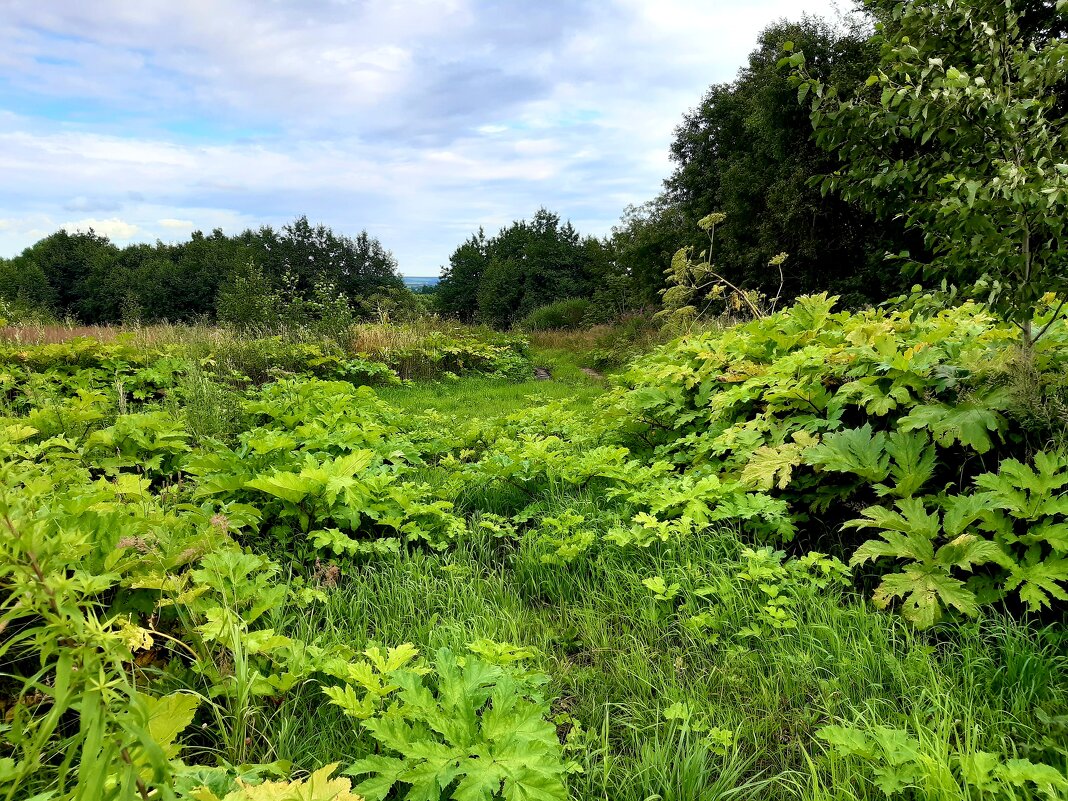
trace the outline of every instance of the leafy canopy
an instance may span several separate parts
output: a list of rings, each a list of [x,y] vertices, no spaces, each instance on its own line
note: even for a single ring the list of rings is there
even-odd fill
[[[1022,12],[1010,0],[916,0],[898,5],[878,27],[873,42],[880,46],[880,62],[863,90],[849,98],[812,74],[806,53],[798,52],[783,61],[795,66],[799,101],[811,98],[811,117],[819,144],[836,153],[843,165],[823,178],[823,190],[837,190],[889,218],[902,218],[910,228],[921,230],[935,258],[926,268],[963,283],[988,286],[993,307],[1020,327],[1026,345],[1045,333],[1031,328],[1035,307],[1044,293],[1068,290],[1068,255],[1065,250],[1068,208],[1068,116],[1057,96],[1068,80],[1068,42],[1058,38],[1048,39],[1021,24]]]

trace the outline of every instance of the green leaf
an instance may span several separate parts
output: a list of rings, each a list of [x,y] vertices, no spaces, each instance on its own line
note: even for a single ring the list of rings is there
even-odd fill
[[[817,736],[826,741],[836,749],[840,754],[848,756],[858,756],[868,759],[874,758],[877,753],[874,743],[863,731],[855,728],[832,725],[827,725],[816,731]]]
[[[940,535],[941,527],[937,515],[929,513],[921,499],[903,499],[896,502],[897,511],[881,507],[870,507],[863,511],[864,518],[847,522],[846,527],[882,529],[883,542],[867,541],[853,555],[850,561],[851,565],[862,565],[865,561],[882,556],[892,556],[911,559],[923,563],[930,563],[934,558],[933,541]]]
[[[1004,566],[1011,562],[1002,550],[996,543],[971,534],[961,534],[938,549],[934,561],[948,568],[955,567],[970,572],[974,566],[989,563],[996,563]]]
[[[894,431],[887,437],[886,450],[891,460],[889,475],[894,484],[891,493],[902,498],[910,498],[922,489],[934,474],[936,463],[936,453],[927,436],[912,432]]]
[[[992,507],[993,496],[988,493],[977,493],[968,495],[949,496],[943,500],[942,504],[945,511],[943,525],[947,535],[954,537],[963,533],[974,523],[985,515]]]
[[[256,489],[294,504],[300,503],[305,498],[321,489],[321,485],[312,479],[294,473],[285,472],[274,474],[270,476],[261,476],[246,482],[244,486]]]
[[[1024,787],[1029,783],[1036,785],[1037,789],[1050,798],[1056,798],[1068,789],[1068,778],[1054,767],[1044,764],[1033,763],[1026,759],[1008,759],[1004,765],[998,767],[995,772],[999,779],[1017,787]]]
[[[138,696],[148,711],[148,732],[152,740],[162,748],[169,757],[177,756],[178,749],[174,744],[179,734],[191,724],[200,702],[199,698],[191,693],[177,692],[157,698],[146,696]]]
[[[805,459],[809,464],[833,471],[854,474],[865,480],[873,483],[885,480],[889,472],[889,458],[886,433],[880,432],[873,433],[871,425],[866,424],[860,428],[846,430],[825,435],[820,444],[808,449],[805,454]]]
[[[1001,432],[1005,426],[1005,420],[994,408],[975,402],[967,402],[952,406],[941,404],[918,405],[907,415],[899,420],[899,429],[904,432],[926,429],[941,446],[948,447],[957,441],[981,454],[988,452],[993,446],[990,432]]]
[[[1052,599],[1068,602],[1068,592],[1060,585],[1068,581],[1068,558],[1052,557],[1042,560],[1037,549],[1033,547],[1028,553],[1025,562],[1010,567],[1010,574],[1003,587],[1008,591],[1018,590],[1020,597],[1028,606],[1031,611],[1038,611],[1044,606],[1050,606]]]
[[[936,567],[925,567],[916,564],[905,567],[902,572],[886,576],[877,589],[873,597],[874,602],[883,609],[895,598],[902,599],[902,615],[920,628],[928,628],[939,620],[943,606],[952,606],[968,616],[975,616],[978,612],[976,597],[961,581],[951,577]]]
[[[960,768],[961,774],[967,784],[981,792],[993,792],[997,790],[998,784],[993,778],[994,771],[999,765],[999,760],[997,756],[988,752],[980,751],[962,753],[956,757]]]
[[[676,597],[681,589],[681,585],[677,583],[668,584],[662,576],[656,576],[642,580],[642,584],[653,593],[656,600],[663,601],[669,601]]]

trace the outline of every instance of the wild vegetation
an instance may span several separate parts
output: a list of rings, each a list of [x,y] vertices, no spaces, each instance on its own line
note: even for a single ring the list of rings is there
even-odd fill
[[[4,352],[3,489],[6,752],[0,759],[9,799],[51,791],[59,797],[259,798],[286,791],[294,797],[713,798],[738,790],[760,797],[881,797],[926,788],[937,797],[1054,797],[1065,789],[1068,670],[1059,618],[1068,578],[1064,510],[1067,329],[1056,322],[1021,374],[1016,332],[974,304],[943,312],[924,295],[879,312],[834,312],[832,298],[814,295],[769,318],[681,339],[633,363],[609,393],[578,371],[560,389],[498,376],[445,379],[427,388],[397,386],[383,347],[377,361],[331,360],[293,343],[304,359],[255,382],[222,350],[197,358],[190,342],[143,350],[124,343],[11,344]],[[567,350],[535,350],[533,358],[568,376]]]
[[[549,210],[457,249],[439,293],[419,298],[399,290],[393,264],[367,236],[349,240],[300,220],[285,229],[158,247],[156,268],[92,235],[54,235],[0,268],[23,283],[3,294],[0,389],[0,799],[222,801],[880,799],[970,801],[1068,798],[1068,322],[1064,309],[1065,109],[1068,63],[1059,7],[992,0],[866,3],[876,28],[839,31],[813,20],[770,28],[736,83],[714,88],[678,132],[675,172],[659,199],[629,213],[609,241],[585,238]],[[224,250],[235,256],[203,286],[185,281]],[[940,281],[934,290],[908,285],[908,269]],[[463,323],[427,315],[426,297]],[[146,287],[173,294],[150,307]]]

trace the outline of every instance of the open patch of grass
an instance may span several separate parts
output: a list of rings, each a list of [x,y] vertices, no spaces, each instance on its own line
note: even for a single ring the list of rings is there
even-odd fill
[[[409,412],[435,411],[445,415],[469,419],[486,419],[503,416],[553,400],[569,399],[579,408],[587,407],[604,391],[601,382],[587,377],[579,371],[580,378],[572,382],[556,380],[541,381],[533,379],[521,382],[489,377],[465,377],[453,381],[421,382],[402,387],[383,388],[377,393],[392,405]]]

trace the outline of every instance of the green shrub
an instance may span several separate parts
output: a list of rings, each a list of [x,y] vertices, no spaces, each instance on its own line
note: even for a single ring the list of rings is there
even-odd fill
[[[715,478],[719,485],[764,493],[788,507],[790,525],[767,529],[787,533],[807,548],[863,510],[863,517],[848,524],[883,532],[855,550],[854,565],[889,556],[904,567],[884,577],[874,599],[884,607],[899,598],[907,618],[929,627],[949,608],[974,616],[980,603],[1005,600],[1035,610],[1068,599],[1068,508],[1057,497],[1066,483],[1064,455],[1028,450],[1026,440],[1058,438],[1063,427],[1037,432],[1034,410],[1013,405],[1019,352],[1017,331],[973,303],[935,312],[887,309],[850,313],[832,311],[835,299],[823,295],[800,298],[791,309],[729,329],[690,336],[638,360],[624,378],[629,385],[617,394],[615,405],[623,441],[640,453],[675,464],[686,475]],[[1058,383],[1068,366],[1068,325],[1056,321],[1028,361],[1028,370],[1043,376],[1038,385]],[[1045,326],[1055,304],[1035,323]],[[861,544],[846,538],[847,548]]]
[[[518,327],[523,330],[538,331],[562,329],[566,330],[584,327],[584,320],[590,309],[590,301],[580,298],[572,298],[555,302],[532,311],[520,322]]]

